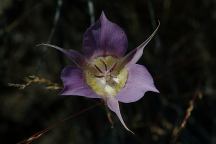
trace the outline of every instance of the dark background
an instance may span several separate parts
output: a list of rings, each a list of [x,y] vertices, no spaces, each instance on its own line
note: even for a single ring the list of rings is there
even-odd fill
[[[103,9],[108,18],[122,27],[128,36],[130,50],[142,43],[156,27],[158,19],[161,23],[158,33],[145,49],[144,54],[138,63],[146,66],[152,74],[160,94],[149,92],[138,102],[127,104],[121,104],[121,111],[126,123],[136,134],[135,136],[126,131],[114,114],[113,116],[115,123],[113,130],[107,118],[104,106],[99,106],[67,121],[52,130],[33,143],[38,144],[135,144],[168,144],[174,139],[172,132],[175,126],[179,126],[185,116],[190,101],[195,96],[194,109],[184,128],[177,139],[177,144],[216,144],[216,106],[215,87],[216,71],[215,64],[216,52],[215,48],[216,34],[216,1],[212,0],[93,0],[95,18],[98,19]],[[34,133],[51,125],[57,121],[66,117],[71,114],[75,114],[88,107],[96,104],[99,100],[73,96],[67,97],[58,96],[58,90],[46,90],[44,85],[34,84],[22,90],[14,87],[9,87],[7,83],[24,83],[23,79],[30,75],[37,75],[62,85],[60,78],[60,72],[69,62],[62,54],[51,48],[35,47],[35,45],[50,40],[51,43],[67,49],[82,50],[82,37],[84,32],[90,24],[90,18],[87,0],[62,0],[62,7],[59,7],[56,0],[0,0],[0,144],[11,144],[16,143],[30,136]],[[55,27],[54,16],[61,13]],[[203,96],[200,100],[196,97],[197,93]],[[52,29],[56,30],[52,36]]]

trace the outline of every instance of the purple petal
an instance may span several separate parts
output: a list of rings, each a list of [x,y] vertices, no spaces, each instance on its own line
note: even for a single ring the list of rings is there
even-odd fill
[[[118,94],[116,98],[121,102],[128,103],[137,101],[142,98],[147,91],[159,92],[156,88],[154,84],[153,79],[149,72],[147,70],[143,65],[133,64],[128,69],[129,73],[128,75],[128,79],[125,86]]]
[[[109,108],[111,110],[115,113],[116,113],[116,114],[118,117],[120,121],[125,128],[127,130],[134,134],[126,125],[124,122],[120,112],[119,104],[117,99],[113,97],[108,97],[106,101]]]
[[[76,51],[71,49],[70,50],[66,50],[54,45],[48,44],[40,44],[37,46],[45,46],[54,48],[60,51],[64,54],[71,60],[72,60],[73,63],[78,67],[82,67],[85,63],[85,59],[83,55]]]
[[[119,65],[118,64],[118,69],[122,69],[126,64],[128,67],[132,64],[134,64],[139,60],[143,53],[143,51],[146,45],[149,43],[156,33],[160,25],[160,22],[157,27],[154,31],[148,38],[146,41],[145,41],[139,46],[137,48],[133,50],[125,56],[124,57],[121,61]]]
[[[64,68],[61,74],[61,78],[63,82],[64,86],[63,90],[61,91],[61,95],[73,95],[82,96],[90,98],[101,98],[96,94],[91,90],[91,89],[85,82],[85,80],[83,76],[82,70],[78,69],[80,68],[76,68],[69,66],[65,68]]]
[[[117,25],[108,20],[103,12],[102,13],[99,20],[93,25],[88,28],[84,35],[83,42],[83,50],[84,54],[88,57],[95,56],[113,55],[118,57],[123,56],[127,48],[128,43],[126,35],[124,31]]]

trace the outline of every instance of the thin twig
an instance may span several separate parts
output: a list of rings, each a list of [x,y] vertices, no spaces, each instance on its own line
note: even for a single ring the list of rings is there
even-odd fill
[[[155,27],[157,26],[157,21],[156,20],[158,19],[154,17],[156,17],[155,14],[152,2],[153,1],[149,0],[147,2],[148,10],[150,15],[151,23],[152,21],[152,26]],[[162,46],[160,38],[158,34],[157,34],[154,40],[155,40],[155,53],[158,54]],[[159,19],[158,20],[159,22]]]
[[[60,86],[56,83],[51,82],[51,81],[44,78],[38,76],[32,75],[33,76],[29,76],[24,79],[25,82],[22,84],[8,83],[9,86],[16,87],[20,89],[24,89],[29,86],[33,84],[45,84],[46,86],[45,88],[49,90],[56,90],[61,89],[61,86]]]
[[[172,132],[172,138],[170,142],[171,144],[175,144],[176,143],[179,136],[182,131],[185,127],[189,119],[194,108],[195,103],[198,98],[200,99],[202,98],[202,94],[200,90],[197,90],[194,94],[193,98],[189,101],[189,105],[187,109],[184,117],[182,121],[179,126],[174,127],[173,131]]]
[[[51,43],[53,37],[57,27],[58,22],[60,18],[62,4],[63,2],[62,0],[58,0],[57,3],[56,9],[53,21],[53,25],[48,37],[48,39],[46,43],[48,44]],[[42,59],[44,59],[47,48],[45,45],[42,49],[42,53],[43,51],[42,55],[37,64],[38,66],[37,72],[38,71],[41,69],[42,63]]]
[[[60,120],[52,125],[46,128],[45,129],[35,133],[31,136],[30,137],[19,142],[16,144],[29,144],[35,141],[36,140],[37,140],[46,133],[58,126],[68,120],[76,117],[79,116],[84,113],[102,104],[102,102],[100,102],[96,103],[96,104],[86,108],[82,110],[77,113],[71,115],[65,118]]]
[[[53,26],[49,35],[47,43],[50,43],[54,34],[55,33],[58,21],[59,21],[60,15],[62,4],[63,3],[62,0],[58,0],[57,3],[56,12],[55,13],[53,22]]]
[[[92,24],[94,24],[95,20],[94,9],[94,5],[92,1],[93,0],[87,0],[88,4],[88,10],[90,18],[91,25]]]

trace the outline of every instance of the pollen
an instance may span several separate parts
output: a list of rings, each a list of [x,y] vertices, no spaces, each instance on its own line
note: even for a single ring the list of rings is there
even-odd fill
[[[98,57],[89,61],[84,70],[84,73],[86,82],[93,91],[99,95],[103,97],[108,96],[116,96],[119,91],[124,87],[128,78],[128,70],[125,68],[124,68],[120,70],[115,70],[117,69],[116,65],[119,63],[119,59],[111,56],[108,56],[104,57]],[[119,71],[117,74],[113,72],[118,71]]]

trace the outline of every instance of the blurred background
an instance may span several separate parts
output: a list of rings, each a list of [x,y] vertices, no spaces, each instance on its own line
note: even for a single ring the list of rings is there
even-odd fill
[[[46,42],[68,49],[81,50],[83,34],[94,19],[98,19],[103,9],[109,19],[123,28],[128,36],[129,44],[128,50],[132,50],[144,41],[154,31],[160,19],[161,26],[155,37],[144,50],[144,54],[138,63],[145,65],[153,76],[156,86],[159,90],[160,94],[149,92],[138,102],[120,105],[123,117],[128,127],[134,131],[136,135],[131,134],[125,130],[114,114],[112,116],[115,123],[113,129],[107,118],[105,107],[101,105],[66,121],[32,143],[39,144],[152,144],[167,144],[171,143],[184,144],[216,144],[216,93],[215,88],[216,70],[215,66],[216,52],[215,46],[216,30],[216,0],[183,0],[179,1],[171,0],[62,0],[0,0],[0,144],[13,144],[18,142],[70,115],[75,114],[98,103],[98,100],[72,96],[64,97],[59,96],[59,90],[47,90],[44,84],[33,84],[22,90],[15,87],[9,87],[7,83],[24,83],[25,78],[32,75],[36,75],[62,85],[60,78],[60,73],[63,68],[71,63],[62,54],[52,48],[34,47],[38,44]],[[187,124],[177,135],[174,131],[179,127],[184,119]]]

